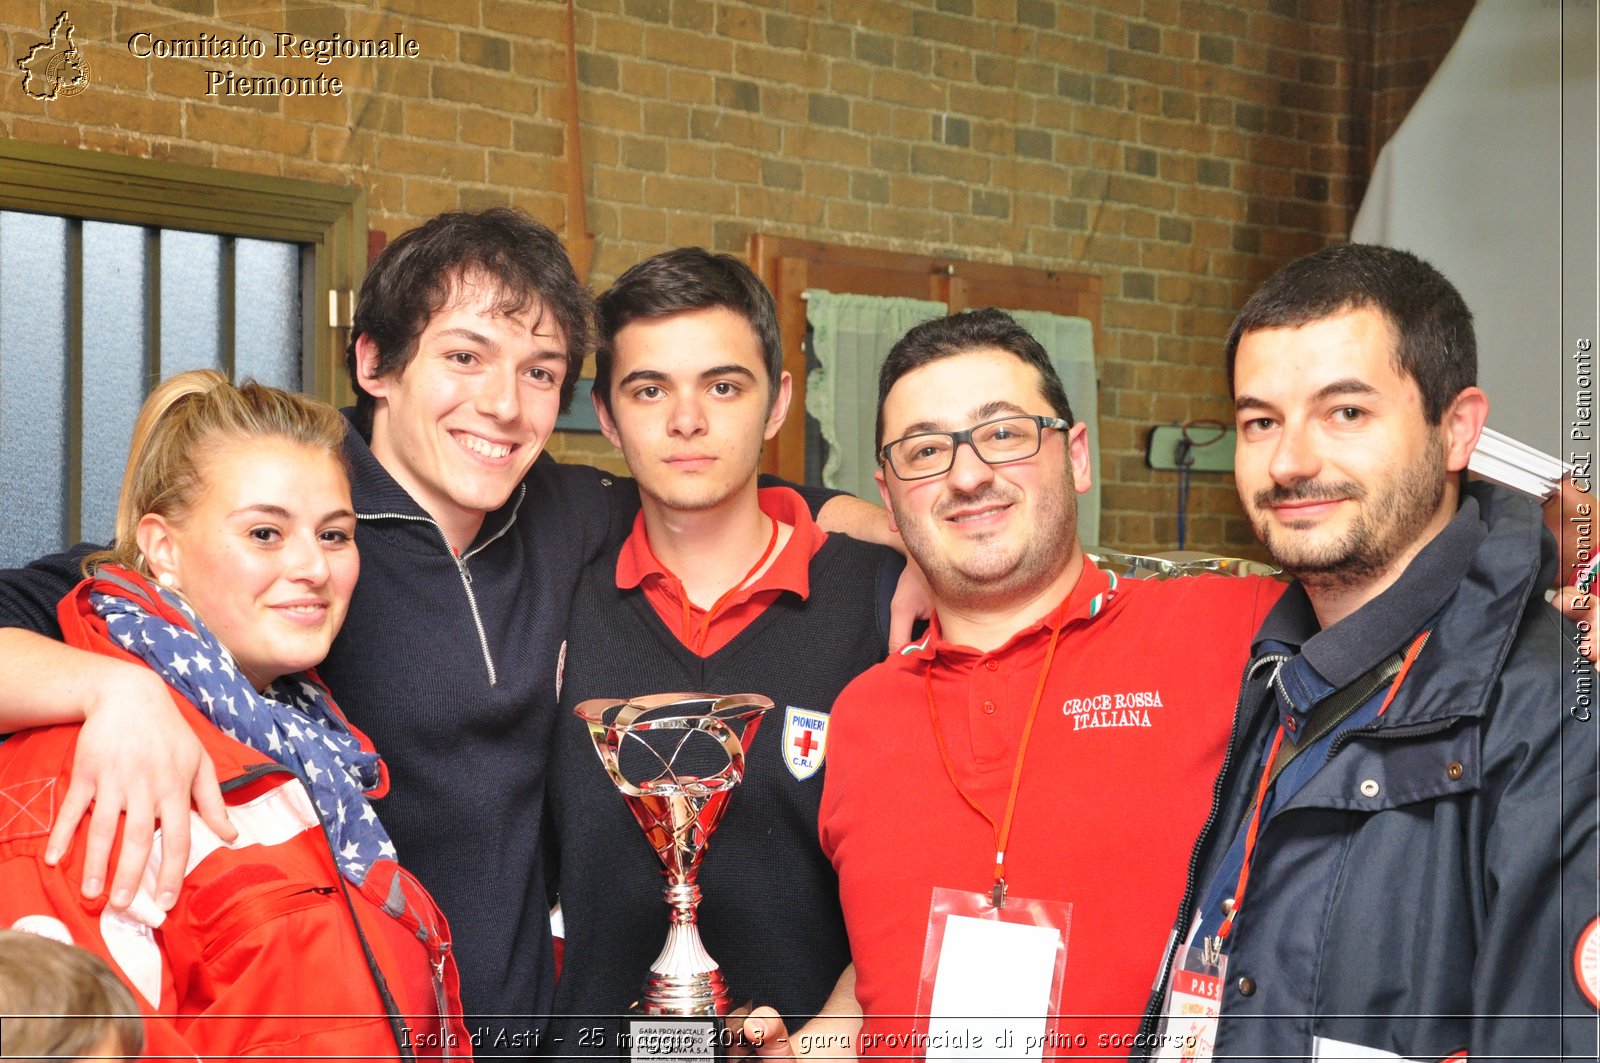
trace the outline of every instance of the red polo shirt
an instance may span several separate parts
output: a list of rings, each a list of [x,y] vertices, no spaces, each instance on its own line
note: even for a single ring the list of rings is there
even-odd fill
[[[926,638],[864,673],[842,692],[832,714],[825,785],[819,819],[821,842],[840,875],[842,903],[857,969],[856,995],[867,1015],[857,1047],[863,1056],[904,1056],[916,1008],[931,892],[937,886],[988,893],[993,883],[995,831],[953,787],[933,736],[925,673],[932,668],[932,690],[954,771],[965,789],[998,823],[1003,817],[1020,738],[1055,623],[1063,628],[1029,745],[1005,861],[1010,896],[1072,903],[1063,993],[1053,1009],[1066,1015],[1061,1032],[1084,1040],[1067,1043],[1121,1057],[1137,1027],[1182,893],[1189,851],[1206,814],[1229,734],[1239,680],[1254,632],[1283,585],[1255,578],[1194,577],[1163,581],[1116,580],[1087,562],[1074,589],[1057,609],[988,654],[942,640],[936,623]]]
[[[646,598],[663,622],[690,649],[707,658],[728,643],[785,591],[792,591],[804,599],[809,595],[809,565],[826,540],[826,533],[816,525],[803,498],[789,488],[762,488],[757,492],[761,512],[774,521],[790,525],[795,530],[764,573],[729,596],[711,618],[702,647],[695,645],[707,611],[688,601],[681,580],[657,559],[650,548],[643,512],[636,517],[633,530],[622,547],[617,565],[616,582],[620,590],[641,587]]]

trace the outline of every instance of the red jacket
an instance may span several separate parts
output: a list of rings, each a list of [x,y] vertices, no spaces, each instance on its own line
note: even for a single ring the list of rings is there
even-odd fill
[[[173,700],[213,760],[239,839],[225,844],[191,810],[189,864],[175,908],[163,914],[153,900],[161,833],[133,905],[124,914],[80,897],[87,819],[56,869],[42,863],[46,840],[68,782],[79,726],[58,726],[25,732],[0,743],[0,925],[69,940],[109,961],[132,988],[145,1014],[149,1056],[198,1056],[211,1060],[258,1054],[300,1059],[471,1057],[469,1039],[461,1022],[457,975],[446,920],[420,885],[390,861],[377,862],[360,889],[341,877],[307,789],[293,772],[225,735],[174,691]],[[92,579],[62,601],[59,612],[67,643],[138,663],[111,640],[87,601]],[[142,605],[173,623],[188,624],[153,595]]]

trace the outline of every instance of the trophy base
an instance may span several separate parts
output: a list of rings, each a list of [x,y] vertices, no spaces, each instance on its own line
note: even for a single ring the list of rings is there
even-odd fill
[[[626,1018],[624,1024],[625,1049],[633,1063],[718,1063],[727,1058],[731,1033],[723,1016],[709,1015],[696,1016],[644,1015],[635,1013]]]

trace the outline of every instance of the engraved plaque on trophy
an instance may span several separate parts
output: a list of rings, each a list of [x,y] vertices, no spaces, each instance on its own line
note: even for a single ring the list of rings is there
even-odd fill
[[[670,692],[630,699],[603,698],[584,701],[573,710],[586,724],[604,768],[627,803],[663,867],[670,924],[665,945],[648,972],[637,1008],[625,1021],[625,1049],[633,1060],[709,1063],[724,1055],[728,1040],[724,1019],[732,1000],[720,968],[702,944],[696,924],[696,907],[702,895],[696,877],[710,838],[722,818],[733,788],[743,780],[745,756],[763,715],[774,703],[753,693],[723,696]]]

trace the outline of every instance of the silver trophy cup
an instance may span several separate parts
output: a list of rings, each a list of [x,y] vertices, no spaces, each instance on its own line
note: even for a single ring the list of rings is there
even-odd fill
[[[602,764],[627,803],[663,867],[670,922],[667,940],[645,979],[638,1010],[650,1017],[707,1017],[717,1020],[731,1009],[731,997],[718,964],[707,952],[698,933],[696,910],[701,894],[696,878],[710,838],[722,818],[733,788],[743,780],[746,754],[763,714],[774,706],[768,698],[752,694],[718,696],[689,693],[667,693],[629,699],[601,698],[582,702],[573,710],[586,724]],[[725,1036],[720,1020],[686,1027],[633,1020],[629,1034],[633,1059],[701,1059],[714,1057]],[[743,722],[742,734],[732,725]]]

